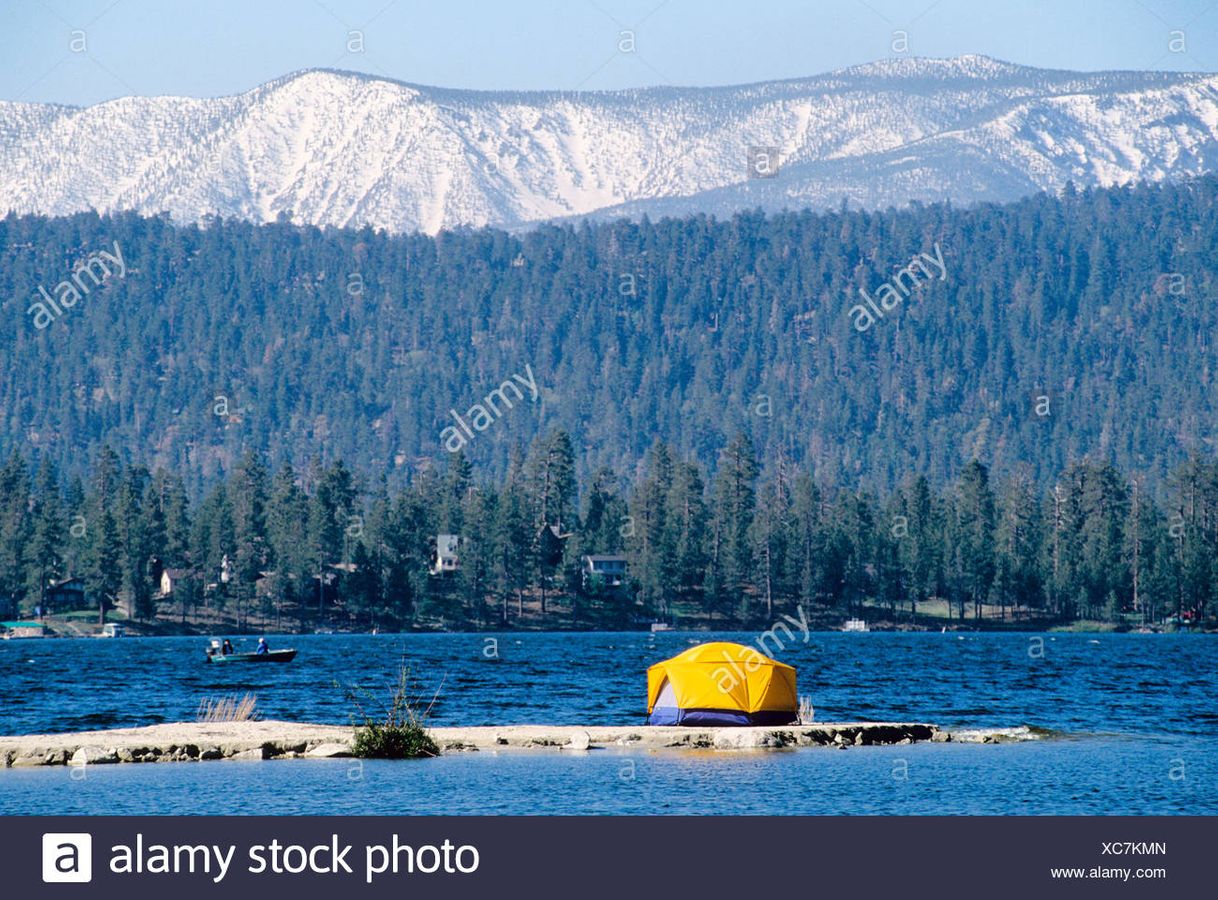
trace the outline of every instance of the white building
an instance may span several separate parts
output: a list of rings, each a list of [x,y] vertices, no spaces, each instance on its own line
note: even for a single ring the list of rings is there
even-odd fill
[[[452,534],[438,534],[436,540],[436,546],[429,569],[430,575],[439,575],[458,571],[459,567],[458,549],[460,542],[460,536]]]

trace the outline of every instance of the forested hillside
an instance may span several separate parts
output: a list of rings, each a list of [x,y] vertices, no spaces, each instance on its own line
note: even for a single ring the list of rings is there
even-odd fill
[[[1020,477],[996,483],[983,463],[969,461],[955,482],[937,489],[918,477],[882,497],[824,482],[780,458],[766,472],[748,436],[733,436],[711,475],[658,442],[648,452],[640,475],[627,481],[606,468],[581,481],[575,474],[576,450],[568,433],[554,430],[514,459],[502,481],[479,478],[461,452],[450,456],[444,471],[424,470],[400,491],[337,462],[271,470],[257,453],[244,452],[234,472],[192,503],[179,473],[123,464],[108,447],[97,454],[89,480],[63,479],[45,459],[35,470],[17,453],[0,465],[0,614],[124,607],[137,619],[186,624],[200,613],[245,627],[253,617],[277,630],[289,627],[626,627],[658,618],[689,626],[771,626],[781,617],[839,625],[849,614],[926,627],[920,612],[978,624],[1103,620],[1123,628],[1206,621],[1212,612],[1218,571],[1218,463],[1192,458],[1171,475],[1160,504],[1147,496],[1144,485],[1107,464],[1079,463],[1062,473],[1046,493]],[[628,568],[622,581],[588,569],[588,555],[614,556]],[[436,565],[441,534],[455,536],[448,566]],[[53,591],[69,575],[84,589],[66,600]]]
[[[1210,450],[1216,418],[1215,343],[1218,307],[1210,300],[1218,239],[1218,180],[1206,178],[1183,185],[1083,192],[966,210],[935,206],[877,214],[847,211],[544,228],[517,236],[490,230],[396,237],[372,232],[214,222],[198,229],[135,216],[7,217],[0,224],[0,449],[50,459],[67,475],[87,475],[87,462],[108,442],[124,460],[180,473],[193,496],[249,449],[264,454],[270,466],[337,460],[398,487],[460,443],[477,471],[502,478],[512,451],[557,426],[570,432],[581,477],[605,466],[630,477],[656,438],[711,471],[731,434],[750,433],[764,469],[783,456],[830,484],[882,490],[923,474],[936,486],[953,480],[973,457],[1002,477],[1023,472],[1042,488],[1085,456],[1145,477],[1154,491],[1190,452]],[[55,315],[39,309],[83,263],[95,267],[103,252],[122,258]],[[883,306],[866,332],[855,330],[862,290]],[[489,421],[475,412],[493,390],[512,380],[521,390],[493,403]],[[910,263],[940,254],[944,271]]]

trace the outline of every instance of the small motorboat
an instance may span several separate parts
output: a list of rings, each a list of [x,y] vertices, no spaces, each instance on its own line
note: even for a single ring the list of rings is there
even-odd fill
[[[206,657],[209,663],[247,663],[288,662],[294,659],[297,653],[296,649],[292,648],[277,650],[270,650],[265,653],[247,652],[224,652],[223,646],[219,641],[213,640],[207,651]]]
[[[282,650],[272,650],[262,654],[255,653],[211,654],[207,656],[208,661],[214,663],[251,662],[290,662],[298,652],[294,649],[284,649]]]

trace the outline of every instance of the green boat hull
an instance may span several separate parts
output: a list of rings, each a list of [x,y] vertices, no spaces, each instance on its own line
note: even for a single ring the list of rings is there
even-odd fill
[[[296,655],[297,651],[293,648],[283,650],[273,650],[263,654],[252,653],[218,654],[206,656],[210,663],[247,663],[290,662]]]

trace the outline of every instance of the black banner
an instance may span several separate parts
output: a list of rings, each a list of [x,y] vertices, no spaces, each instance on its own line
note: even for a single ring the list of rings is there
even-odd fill
[[[1213,818],[986,818],[524,817],[14,817],[0,819],[0,849],[6,897],[87,896],[137,898],[250,897],[269,892],[278,900],[330,893],[464,898],[519,895],[526,890],[562,897],[658,897],[660,891],[710,890],[715,895],[811,897],[828,893],[853,897],[956,895],[1066,897],[1190,897],[1211,895]]]

